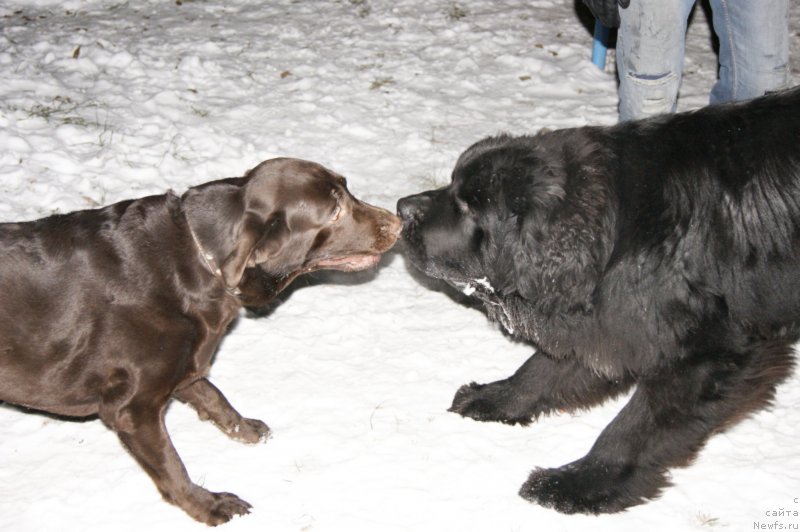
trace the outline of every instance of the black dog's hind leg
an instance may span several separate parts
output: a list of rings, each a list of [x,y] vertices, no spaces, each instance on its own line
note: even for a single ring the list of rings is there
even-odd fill
[[[633,382],[631,376],[615,379],[601,377],[595,372],[572,359],[563,360],[555,359],[543,353],[537,353],[530,358],[509,378],[483,385],[473,383],[460,387],[449,410],[480,421],[497,421],[511,424],[518,423],[524,425],[541,415],[557,410],[571,410],[593,406],[626,391]]]
[[[540,469],[533,472],[520,491],[521,497],[566,513],[604,513],[617,512],[655,497],[669,484],[667,472],[669,468],[688,464],[710,436],[769,403],[774,394],[775,386],[789,375],[792,367],[791,349],[785,342],[778,345],[762,346],[745,354],[719,353],[696,355],[641,381],[629,402],[601,435],[588,454],[580,460],[556,469]]]

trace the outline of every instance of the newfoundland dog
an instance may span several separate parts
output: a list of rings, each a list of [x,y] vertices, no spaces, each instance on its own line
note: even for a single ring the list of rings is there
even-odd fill
[[[543,414],[591,407],[636,386],[630,401],[603,432],[585,457],[557,469],[535,469],[519,493],[524,498],[569,514],[617,512],[655,497],[669,484],[669,468],[689,465],[709,437],[770,403],[776,386],[791,373],[800,309],[800,88],[753,100],[608,127],[585,127],[517,137],[503,135],[478,141],[458,158],[450,185],[399,200],[409,261],[427,275],[442,280],[483,302],[489,315],[510,333],[536,344],[538,351],[511,377],[491,384],[468,384],[456,392],[451,411],[479,420],[526,424]]]

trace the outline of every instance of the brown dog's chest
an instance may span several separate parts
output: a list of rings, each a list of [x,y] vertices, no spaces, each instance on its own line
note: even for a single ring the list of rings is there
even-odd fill
[[[231,298],[226,296],[224,304],[215,309],[209,309],[194,316],[197,329],[197,342],[194,344],[190,362],[187,366],[187,370],[180,382],[175,388],[178,389],[208,375],[212,361],[222,338],[226,334],[231,323],[237,316],[240,305]]]

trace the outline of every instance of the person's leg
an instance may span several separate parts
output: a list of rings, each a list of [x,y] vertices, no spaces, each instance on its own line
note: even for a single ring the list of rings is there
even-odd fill
[[[712,90],[710,100],[712,104],[753,98],[788,86],[789,13],[787,0],[711,0],[714,29],[720,41],[720,60],[719,79]]]
[[[619,111],[621,121],[641,118],[667,112],[674,112],[681,79],[687,21],[695,0],[637,0],[630,3],[629,7],[620,10],[620,23],[617,42],[617,67],[620,84],[619,89],[620,106]]]

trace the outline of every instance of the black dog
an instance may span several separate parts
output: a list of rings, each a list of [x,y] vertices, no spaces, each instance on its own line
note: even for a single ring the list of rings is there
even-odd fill
[[[585,457],[559,469],[536,469],[519,492],[525,498],[567,513],[616,512],[656,497],[668,483],[668,468],[689,464],[708,438],[769,403],[777,385],[790,374],[793,364],[792,343],[798,339],[800,304],[800,88],[751,101],[613,126],[561,130],[534,136],[486,138],[469,148],[458,160],[449,186],[399,200],[409,259],[419,269],[483,300],[489,315],[513,333],[534,343],[540,349],[511,378],[485,385],[470,384],[457,391],[451,410],[478,420],[525,424],[553,410],[588,408],[637,385],[631,399]]]

